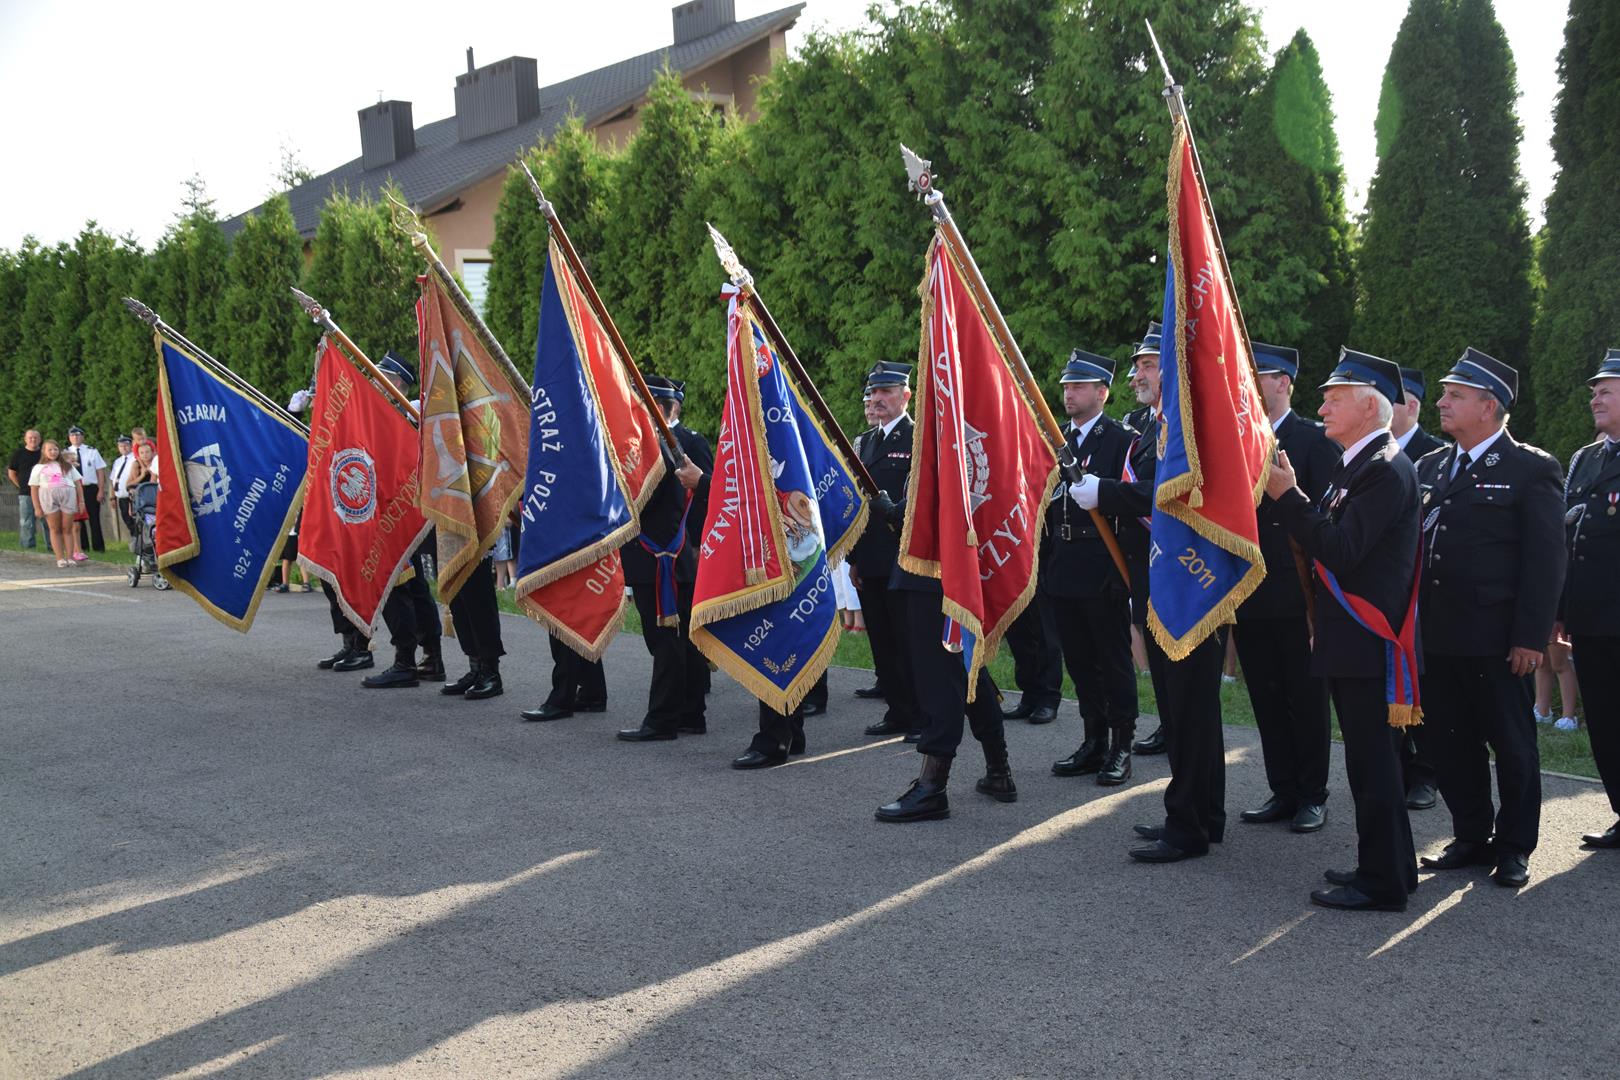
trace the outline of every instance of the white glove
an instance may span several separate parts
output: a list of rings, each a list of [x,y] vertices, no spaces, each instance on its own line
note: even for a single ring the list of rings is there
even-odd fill
[[[289,412],[300,413],[304,411],[312,401],[313,396],[307,389],[300,389],[293,393],[287,407]]]
[[[1098,507],[1099,478],[1094,475],[1087,475],[1077,482],[1069,484],[1069,495],[1081,509],[1089,511]]]

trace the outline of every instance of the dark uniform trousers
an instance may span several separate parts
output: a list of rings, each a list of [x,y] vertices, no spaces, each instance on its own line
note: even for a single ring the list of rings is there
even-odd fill
[[[1572,639],[1576,674],[1581,694],[1592,753],[1613,810],[1620,817],[1620,637],[1577,634]]]
[[[1566,579],[1558,616],[1573,646],[1574,660],[1592,752],[1615,814],[1620,817],[1620,602],[1620,460],[1620,452],[1609,448],[1606,439],[1600,439],[1574,453],[1565,484],[1565,526],[1568,555]]]
[[[1059,644],[1059,633],[1055,620],[1052,601],[1037,592],[1017,619],[1008,627],[1005,638],[1014,658],[1014,680],[1022,695],[1020,705],[1057,708],[1061,700],[1064,655]]]
[[[1433,750],[1427,747],[1428,726],[1420,724],[1406,729],[1406,733],[1401,743],[1401,761],[1404,785],[1408,792],[1420,785],[1438,786],[1437,771],[1434,765]],[[1431,435],[1418,426],[1414,430],[1402,452],[1414,464],[1427,454],[1446,445],[1444,441]]]
[[[1240,619],[1234,626],[1236,647],[1260,734],[1268,784],[1275,796],[1298,805],[1320,805],[1326,802],[1330,752],[1330,720],[1326,682],[1310,674],[1311,658],[1309,625],[1305,617],[1268,619]]]
[[[1475,842],[1490,841],[1494,816],[1496,847],[1505,852],[1529,855],[1537,844],[1542,792],[1530,678],[1513,676],[1506,659],[1511,647],[1544,650],[1556,617],[1567,563],[1561,469],[1554,458],[1502,431],[1479,460],[1463,466],[1456,446],[1432,452],[1418,464],[1428,541],[1419,610],[1426,667],[1421,685],[1427,731],[1421,750],[1434,753],[1441,793],[1452,813],[1456,839]],[[1490,753],[1493,749],[1501,807],[1496,813],[1491,798]]]
[[[986,668],[979,669],[974,702],[967,702],[967,673],[960,653],[951,653],[941,646],[942,613],[940,592],[914,590],[898,590],[907,607],[907,622],[911,630],[904,641],[908,644],[922,722],[921,736],[917,745],[919,753],[953,759],[963,736],[964,715],[975,738],[990,752],[1006,747],[997,689]]]
[[[84,506],[89,516],[80,526],[81,548],[85,550],[105,551],[105,545],[101,517],[100,484],[84,483],[82,487]]]
[[[644,642],[653,662],[645,726],[662,731],[671,731],[680,726],[705,727],[706,707],[704,696],[704,682],[707,665],[701,653],[691,644],[689,636],[694,584],[690,581],[676,581],[679,627],[658,626],[657,617],[657,588],[654,583],[632,585],[633,598],[640,618]]]
[[[802,703],[789,714],[779,713],[763,702],[758,702],[758,729],[750,744],[750,748],[764,754],[775,755],[804,749],[804,711]]]
[[[581,656],[553,634],[548,636],[550,654],[553,661],[551,690],[545,704],[560,708],[571,709],[577,706],[606,703],[605,668],[601,661],[590,661]]]
[[[1061,654],[1075,687],[1086,735],[1094,738],[1108,728],[1121,733],[1121,747],[1128,750],[1139,708],[1136,676],[1130,649],[1131,614],[1128,597],[1122,593],[1114,597],[1062,598],[1038,597],[1051,612]]]
[[[825,669],[818,680],[814,683],[804,699],[805,705],[813,705],[825,710],[828,703],[828,675]]]
[[[1503,656],[1452,656],[1426,651],[1422,690],[1425,727],[1429,728],[1424,748],[1434,751],[1440,789],[1452,813],[1454,834],[1457,840],[1483,843],[1493,839],[1493,811],[1490,752],[1494,749],[1501,807],[1494,815],[1495,844],[1499,849],[1529,855],[1537,845],[1542,794],[1530,679],[1513,675]]]
[[[909,732],[921,731],[922,726],[910,647],[911,632],[908,623],[907,591],[890,589],[886,584],[863,580],[863,585],[857,589],[876,672],[885,694],[886,721]]]
[[[1150,631],[1144,633],[1149,665],[1156,692],[1171,776],[1164,798],[1166,814],[1163,841],[1187,852],[1205,852],[1212,842],[1220,842],[1224,835],[1224,749],[1219,691],[1225,650],[1225,632],[1213,633],[1181,661],[1171,661]]]
[[[341,636],[345,645],[355,651],[369,651],[369,635],[362,629],[355,627],[339,605],[335,591],[329,582],[323,579],[321,583],[323,591],[328,601],[334,632]]]
[[[410,580],[391,589],[382,610],[383,619],[390,632],[390,642],[394,648],[396,663],[412,664],[418,646],[429,652],[437,652],[440,646],[441,628],[435,605],[426,580],[425,560],[429,553],[425,542],[412,553],[411,563],[415,572]]]
[[[1385,682],[1377,678],[1332,677],[1327,680],[1342,732],[1347,778],[1351,790],[1357,826],[1358,852],[1356,888],[1379,901],[1407,898],[1418,886],[1416,855],[1405,800],[1405,791],[1400,760],[1403,730],[1389,726]]]
[[[470,661],[496,665],[504,653],[496,591],[494,585],[492,560],[487,556],[479,561],[449,605],[458,644]]]

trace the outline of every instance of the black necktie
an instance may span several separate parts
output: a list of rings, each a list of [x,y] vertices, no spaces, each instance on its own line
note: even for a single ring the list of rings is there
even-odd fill
[[[1606,468],[1614,461],[1618,451],[1620,451],[1620,444],[1612,440],[1607,440],[1605,444],[1601,468]]]
[[[1456,467],[1452,475],[1452,480],[1461,475],[1470,467],[1471,461],[1471,456],[1466,452],[1461,452],[1458,457]]]

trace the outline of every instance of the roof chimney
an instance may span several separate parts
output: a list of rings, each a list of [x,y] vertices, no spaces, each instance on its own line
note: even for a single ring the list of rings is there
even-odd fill
[[[474,51],[473,47],[469,46],[466,51],[467,67],[467,73],[471,73],[475,70],[474,57]]]
[[[674,36],[673,44],[677,46],[717,32],[736,23],[735,0],[689,0],[672,8]]]
[[[358,110],[361,139],[363,169],[370,170],[388,165],[409,155],[414,152],[414,131],[411,102],[388,100]]]
[[[457,76],[455,90],[455,106],[458,140],[464,141],[511,128],[539,114],[537,63],[533,58],[513,56]]]

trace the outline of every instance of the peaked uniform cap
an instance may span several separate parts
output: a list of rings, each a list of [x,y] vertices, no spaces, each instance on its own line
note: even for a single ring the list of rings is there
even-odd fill
[[[1441,382],[1469,386],[1489,392],[1501,402],[1504,409],[1511,408],[1517,396],[1518,376],[1516,369],[1471,347],[1467,347],[1448,374],[1442,377]]]
[[[1339,360],[1329,378],[1321,387],[1356,385],[1373,387],[1393,405],[1404,405],[1405,399],[1399,366],[1392,361],[1341,347]]]

